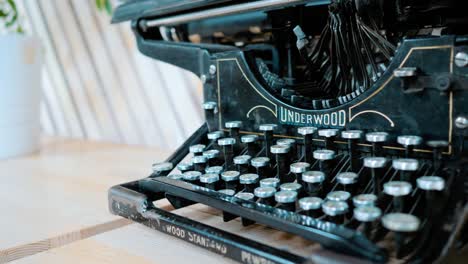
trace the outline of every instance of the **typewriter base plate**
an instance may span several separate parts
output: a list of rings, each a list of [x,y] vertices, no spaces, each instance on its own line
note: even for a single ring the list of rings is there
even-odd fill
[[[241,225],[241,219],[237,218],[230,222],[223,222],[222,213],[223,212],[201,204],[196,204],[173,211],[173,213],[189,218],[226,231],[233,234],[238,234],[243,237],[254,240],[273,247],[282,249],[293,252],[298,255],[303,257],[312,259],[314,263],[325,263],[332,258],[335,263],[370,263],[363,260],[333,252],[325,249],[318,244],[306,240],[300,237],[267,227],[263,225],[255,224],[246,227]]]

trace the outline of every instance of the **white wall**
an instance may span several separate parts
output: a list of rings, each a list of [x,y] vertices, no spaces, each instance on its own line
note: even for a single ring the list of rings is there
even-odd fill
[[[36,34],[42,39],[45,53],[45,61],[43,73],[43,83],[44,98],[41,110],[41,120],[44,134],[49,135],[132,144],[141,144],[173,149],[182,143],[202,122],[201,99],[201,84],[197,77],[176,67],[147,58],[138,52],[129,24],[109,25],[110,16],[95,9],[94,0],[20,0],[18,4],[24,16],[25,27],[28,33]]]

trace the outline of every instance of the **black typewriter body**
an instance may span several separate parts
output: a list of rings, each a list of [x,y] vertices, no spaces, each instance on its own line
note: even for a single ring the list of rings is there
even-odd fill
[[[109,207],[112,212],[243,263],[363,262],[462,263],[467,261],[468,224],[468,157],[466,147],[468,142],[468,22],[461,1],[378,0],[292,1],[277,0],[243,1],[212,0],[198,1],[170,1],[134,0],[124,2],[114,13],[114,22],[131,20],[139,50],[147,56],[184,68],[200,77],[203,84],[205,122],[167,161],[153,165],[154,173],[147,178],[113,187],[109,192]],[[317,242],[332,253],[329,260],[300,255],[251,240],[157,208],[152,202],[166,197],[176,209],[199,203],[221,210],[225,222],[240,217],[244,226],[257,223]],[[194,235],[203,238],[204,243],[193,239]]]

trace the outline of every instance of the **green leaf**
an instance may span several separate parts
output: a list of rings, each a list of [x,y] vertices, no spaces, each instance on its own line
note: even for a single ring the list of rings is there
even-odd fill
[[[111,13],[112,15],[112,5],[110,0],[95,0],[95,3],[98,10],[103,11],[104,11],[110,15]]]
[[[19,15],[17,7],[15,0],[0,0],[0,5],[2,9],[0,9],[0,20],[3,20],[3,25],[1,26],[10,31],[15,31],[18,33],[23,33],[24,31],[19,21]]]
[[[96,7],[100,10],[102,11],[104,8],[105,4],[105,0],[96,0],[95,3],[96,3]]]
[[[112,5],[110,1],[111,0],[105,0],[105,5],[106,11],[110,16],[112,13]]]

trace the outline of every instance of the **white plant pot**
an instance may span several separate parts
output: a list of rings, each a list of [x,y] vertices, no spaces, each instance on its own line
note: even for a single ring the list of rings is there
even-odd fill
[[[37,150],[39,145],[40,124],[39,117],[41,94],[41,71],[42,57],[40,41],[37,37],[13,34],[9,35],[0,36],[0,159],[12,157],[31,153]]]

